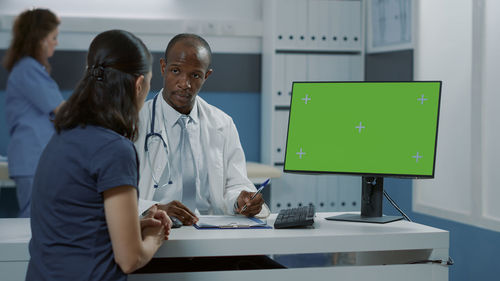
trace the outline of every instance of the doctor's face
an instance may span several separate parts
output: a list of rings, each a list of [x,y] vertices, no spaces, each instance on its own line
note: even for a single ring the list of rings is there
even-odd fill
[[[195,99],[197,95],[207,78],[212,73],[212,69],[208,69],[209,65],[209,56],[208,51],[199,44],[194,42],[179,41],[172,47],[167,55],[166,61],[163,57],[160,61],[161,67],[161,71],[164,81],[163,97],[167,103],[179,112],[183,114],[189,114],[194,106]]]

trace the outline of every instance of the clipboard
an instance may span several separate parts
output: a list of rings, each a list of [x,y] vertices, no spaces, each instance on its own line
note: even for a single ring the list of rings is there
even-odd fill
[[[249,217],[238,215],[233,216],[227,215],[216,215],[212,216],[199,216],[199,221],[193,226],[196,228],[201,230],[204,229],[269,229],[273,227],[267,225],[267,223],[261,220],[254,217]]]

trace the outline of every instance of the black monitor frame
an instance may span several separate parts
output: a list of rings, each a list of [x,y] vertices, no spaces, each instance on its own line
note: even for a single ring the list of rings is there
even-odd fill
[[[346,214],[328,217],[324,219],[330,220],[356,222],[373,223],[383,224],[403,219],[401,216],[387,216],[383,215],[383,187],[384,177],[390,177],[416,179],[430,179],[434,178],[435,172],[435,166],[437,150],[437,143],[439,124],[439,120],[441,101],[441,95],[442,81],[296,81],[292,83],[410,83],[418,83],[439,82],[439,95],[437,114],[436,135],[434,149],[434,154],[432,175],[418,175],[396,174],[368,173],[333,172],[331,171],[325,172],[289,170],[286,169],[286,150],[283,171],[286,173],[314,174],[328,174],[357,175],[362,176],[361,210],[360,214]],[[290,118],[293,99],[293,85],[292,92],[288,123],[287,138],[286,142],[288,145],[288,131],[290,127]]]

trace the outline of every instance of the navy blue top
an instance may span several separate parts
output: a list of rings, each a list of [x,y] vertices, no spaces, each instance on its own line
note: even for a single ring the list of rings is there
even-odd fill
[[[22,176],[33,176],[40,156],[46,144],[47,144],[54,132],[54,128],[50,118],[51,113],[63,100],[63,98],[57,84],[49,75],[43,66],[38,61],[31,57],[27,56],[18,61],[9,74],[6,89],[6,102],[5,111],[10,137],[8,148],[9,173],[11,177]]]
[[[88,126],[84,128],[79,127],[56,134],[52,137],[41,156],[34,179],[32,199],[31,220],[32,237],[29,246],[31,258],[29,263],[26,280],[127,280],[126,276],[115,262],[104,210],[103,192],[112,188],[125,185],[137,188],[138,178],[138,165],[134,146],[131,141],[112,131],[101,127]]]

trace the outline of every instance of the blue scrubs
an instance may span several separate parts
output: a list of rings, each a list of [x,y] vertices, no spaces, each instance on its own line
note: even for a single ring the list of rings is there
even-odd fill
[[[9,174],[16,182],[18,199],[20,211],[20,217],[29,217],[30,208],[31,182],[41,153],[55,131],[50,119],[52,112],[63,100],[57,84],[50,76],[42,65],[32,57],[26,56],[17,62],[9,74],[6,90],[6,116],[10,137],[8,148]]]
[[[54,135],[43,152],[35,175],[33,187],[31,226],[32,236],[29,246],[30,258],[26,280],[126,280],[127,276],[121,270],[115,261],[105,216],[103,192],[119,186],[131,186],[137,189],[138,179],[138,164],[134,146],[131,141],[108,129],[94,126],[86,126],[85,128],[77,127]]]

